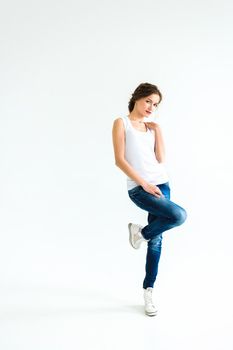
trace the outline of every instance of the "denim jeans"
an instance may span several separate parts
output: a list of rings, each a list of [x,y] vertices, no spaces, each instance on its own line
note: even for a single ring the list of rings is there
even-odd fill
[[[164,196],[159,198],[145,191],[142,186],[137,186],[127,192],[131,200],[140,208],[148,212],[148,224],[141,231],[143,237],[149,240],[147,243],[147,252],[145,269],[146,273],[143,283],[143,288],[153,287],[158,273],[158,266],[160,258],[162,245],[162,233],[166,231],[182,224],[186,219],[187,215],[185,209],[170,200],[170,189],[169,182],[157,185],[160,189]]]

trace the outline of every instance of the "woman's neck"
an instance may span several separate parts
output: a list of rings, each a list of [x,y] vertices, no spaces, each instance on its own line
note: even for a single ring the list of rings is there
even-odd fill
[[[131,112],[128,116],[131,121],[134,121],[142,123],[144,118],[144,116],[137,114]]]

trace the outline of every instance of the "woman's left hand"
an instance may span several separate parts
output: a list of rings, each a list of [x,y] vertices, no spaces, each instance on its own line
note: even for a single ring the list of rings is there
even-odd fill
[[[150,129],[155,130],[159,128],[159,124],[158,124],[154,122],[145,122],[146,126]]]

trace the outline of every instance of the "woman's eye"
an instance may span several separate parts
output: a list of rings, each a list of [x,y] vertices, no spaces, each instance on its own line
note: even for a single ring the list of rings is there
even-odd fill
[[[148,100],[145,102],[150,103],[152,102]],[[152,105],[155,107],[157,107],[157,104]]]

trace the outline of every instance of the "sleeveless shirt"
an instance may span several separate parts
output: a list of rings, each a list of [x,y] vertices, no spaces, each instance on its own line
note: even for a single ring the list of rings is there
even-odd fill
[[[149,127],[145,133],[134,128],[128,116],[120,117],[123,121],[125,130],[125,158],[128,162],[133,168],[146,182],[151,183],[155,185],[161,184],[169,181],[168,173],[167,172],[164,163],[159,163],[155,156],[154,148],[155,146],[155,137],[154,133]],[[133,180],[127,176],[127,189],[129,190],[139,185]]]

